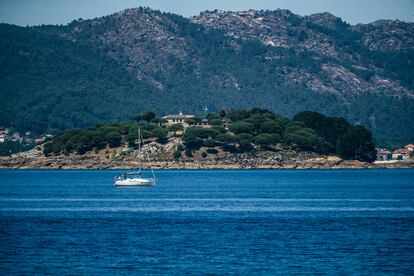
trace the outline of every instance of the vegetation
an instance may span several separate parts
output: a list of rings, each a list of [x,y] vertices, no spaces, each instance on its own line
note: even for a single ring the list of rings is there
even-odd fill
[[[0,95],[0,126],[13,126],[20,130],[40,133],[87,127],[100,122],[119,123],[128,119],[132,110],[142,112],[146,109],[152,109],[159,113],[167,113],[182,110],[197,114],[206,106],[213,111],[218,111],[224,107],[245,108],[260,106],[289,117],[302,110],[311,110],[330,115],[341,116],[352,122],[366,125],[375,135],[378,142],[384,145],[409,142],[413,137],[414,127],[411,122],[414,115],[414,101],[408,96],[389,97],[386,93],[362,93],[358,95],[338,95],[309,90],[300,85],[285,84],[284,71],[308,71],[321,80],[326,80],[326,73],[321,70],[322,64],[333,62],[368,80],[377,75],[381,77],[399,81],[407,88],[412,90],[414,84],[413,51],[383,52],[371,51],[360,42],[361,34],[354,31],[344,22],[338,21],[335,29],[309,23],[301,27],[301,20],[294,19],[288,33],[300,41],[308,39],[306,28],[322,33],[331,39],[333,44],[347,53],[358,53],[356,60],[333,60],[314,52],[276,47],[268,47],[256,41],[233,41],[220,30],[208,30],[180,16],[155,12],[173,25],[166,24],[165,28],[170,28],[174,35],[185,42],[188,51],[183,59],[172,55],[156,57],[157,63],[166,70],[147,70],[140,73],[162,85],[162,89],[157,89],[149,82],[136,78],[136,74],[127,70],[131,61],[120,46],[94,42],[93,38],[98,37],[107,31],[113,32],[118,23],[111,16],[103,18],[101,24],[93,24],[89,21],[75,21],[67,26],[55,26],[21,27],[0,23]],[[232,125],[235,134],[249,133],[257,137],[259,127],[249,120]],[[262,128],[264,133],[277,134],[284,139],[281,127],[286,125],[284,121],[266,122]],[[212,113],[208,118],[213,126],[221,126],[225,116]],[[294,141],[305,136],[310,140],[316,138],[308,131],[304,133],[291,133],[288,137]],[[234,122],[242,121],[246,111],[233,112],[226,118]],[[138,122],[150,122],[156,117],[150,112],[134,119]],[[199,118],[188,119],[188,124],[197,125]],[[151,49],[151,42],[142,41],[142,47]],[[116,143],[120,138],[113,132],[110,138]],[[332,146],[337,145],[329,138],[324,138]],[[163,133],[157,131],[158,136],[163,140]],[[149,138],[152,130],[144,133]],[[318,150],[324,150],[324,145],[319,145]],[[362,71],[361,66],[369,69]],[[263,142],[263,136],[257,140]]]
[[[30,143],[22,143],[18,141],[6,141],[2,143],[0,143],[0,156],[8,156],[12,154],[20,152],[25,151],[32,149],[35,145],[34,142]]]
[[[290,120],[264,109],[254,108],[250,110],[237,110],[228,112],[222,119],[227,121],[230,125],[229,129],[219,126],[193,126],[185,130],[182,140],[185,145],[179,144],[173,156],[176,160],[181,159],[184,149],[186,157],[192,157],[193,151],[206,147],[201,156],[206,157],[208,153],[217,153],[217,146],[229,151],[274,150],[277,144],[302,150],[311,151],[323,154],[336,154],[346,159],[353,159],[371,162],[375,159],[375,147],[371,132],[362,125],[352,125],[343,118],[328,117],[320,113],[305,111],[297,114]],[[150,139],[163,143],[167,141],[169,131],[173,133],[183,127],[175,125],[167,127],[160,126],[152,115],[143,120],[145,114],[151,114],[147,112],[133,117],[141,119],[120,124],[97,125],[93,127],[82,129],[77,129],[61,132],[45,145],[44,151],[45,155],[56,154],[68,154],[74,152],[82,154],[88,151],[102,149],[106,147],[118,147],[124,144],[128,143],[130,147],[135,147],[138,137],[138,127],[140,127],[144,139]]]

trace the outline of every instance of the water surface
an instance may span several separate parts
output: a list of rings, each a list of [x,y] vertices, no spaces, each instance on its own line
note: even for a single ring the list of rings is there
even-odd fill
[[[132,273],[163,274],[201,273],[227,274],[344,273],[362,274],[377,273],[392,273],[414,274],[414,169],[398,170],[285,170],[281,171],[273,170],[166,170],[157,172],[158,182],[155,187],[135,188],[114,188],[113,177],[118,171],[26,171],[6,170],[0,171],[0,273],[36,273],[128,274]]]

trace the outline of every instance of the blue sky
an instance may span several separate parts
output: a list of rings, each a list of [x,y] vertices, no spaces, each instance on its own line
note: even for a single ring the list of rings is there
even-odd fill
[[[79,18],[88,19],[106,15],[128,8],[140,6],[145,6],[163,11],[176,13],[187,17],[197,15],[200,11],[217,9],[222,10],[275,9],[279,8],[288,9],[295,13],[302,15],[328,11],[335,15],[352,24],[367,23],[380,19],[399,19],[405,21],[413,22],[414,16],[414,0],[256,0],[252,1],[240,0],[183,0],[179,1],[159,0],[47,0],[0,0],[0,22],[20,25],[59,24],[64,24]]]

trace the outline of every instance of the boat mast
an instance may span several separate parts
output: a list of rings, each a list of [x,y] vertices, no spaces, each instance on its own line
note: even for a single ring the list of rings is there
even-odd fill
[[[154,173],[151,162],[149,156],[145,151],[144,154],[150,167],[151,172],[153,177],[154,183],[156,180],[155,173]],[[141,143],[141,139],[143,140],[142,134],[139,131],[139,137]],[[140,165],[141,163],[141,158],[140,160]]]
[[[141,137],[140,128],[138,125],[138,141],[139,139],[138,147],[138,151],[139,167],[139,172],[141,172]]]

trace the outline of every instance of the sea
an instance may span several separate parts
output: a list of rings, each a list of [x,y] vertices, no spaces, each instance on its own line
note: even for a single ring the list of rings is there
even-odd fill
[[[153,187],[123,188],[114,187],[114,176],[123,171],[109,170],[0,170],[0,275],[18,274],[149,275],[165,274],[169,275],[198,274],[221,275],[352,274],[391,274],[414,275],[414,169],[357,170],[156,170],[158,182]]]

